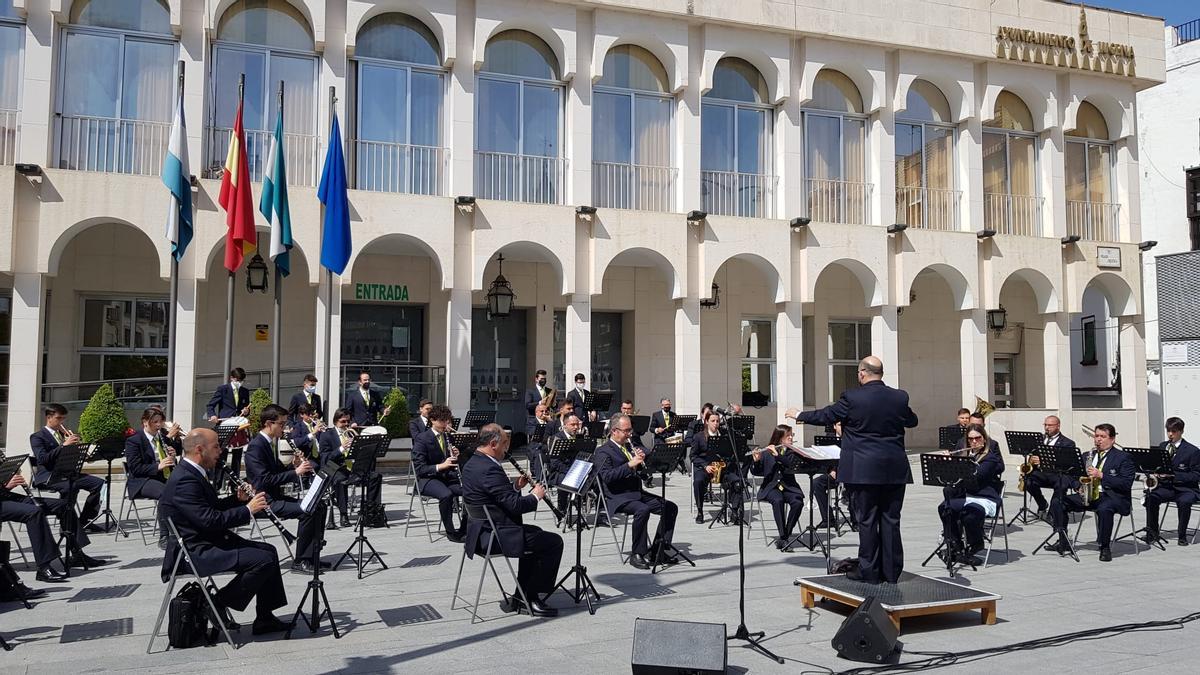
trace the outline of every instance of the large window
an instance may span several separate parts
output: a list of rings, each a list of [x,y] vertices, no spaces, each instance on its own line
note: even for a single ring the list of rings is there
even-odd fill
[[[355,184],[359,190],[442,195],[446,156],[442,146],[441,121],[444,84],[438,40],[426,25],[406,14],[386,13],[369,20],[359,33],[355,57],[357,78],[356,121],[354,150]]]
[[[844,391],[858,387],[857,372],[859,361],[871,354],[871,323],[865,321],[830,321],[828,325],[829,347],[829,400],[836,401]]]
[[[284,83],[284,151],[288,181],[294,185],[314,185],[316,163],[315,104],[317,63],[312,35],[303,16],[287,0],[237,0],[223,15],[218,25],[210,76],[212,105],[206,157],[209,176],[217,178],[223,170],[238,106],[239,79],[245,77],[243,122],[246,138],[246,152],[252,180],[261,181],[270,149],[279,103],[279,85]]]
[[[1036,135],[1032,115],[1022,100],[1014,94],[1006,90],[1000,93],[997,99],[994,118],[985,122],[982,147],[985,208],[984,217],[985,229],[1003,233],[1036,236],[1041,234],[1040,215],[1041,201],[1037,195],[1037,164]]]
[[[938,88],[925,80],[915,80],[909,89],[905,111],[897,115],[895,136],[896,192],[897,222],[934,229],[951,230],[958,229],[959,192],[954,189],[954,129],[947,100]]]
[[[477,90],[478,110],[476,132],[476,193],[483,198],[551,204],[562,201],[565,184],[565,162],[561,156],[563,88],[558,79],[559,62],[545,41],[530,33],[511,29],[496,35],[487,44]]]
[[[14,161],[19,119],[20,84],[22,77],[22,50],[25,28],[12,6],[11,0],[0,0],[0,164],[12,164]]]
[[[775,347],[774,321],[767,319],[742,319],[740,329],[742,353],[741,366],[742,404],[750,406],[763,406],[775,401],[776,354]]]
[[[1066,132],[1065,155],[1065,180],[1067,215],[1067,232],[1089,240],[1119,241],[1119,207],[1113,198],[1113,165],[1115,153],[1109,140],[1109,131],[1104,118],[1096,107],[1085,101],[1078,107],[1076,128]]]
[[[166,358],[168,343],[168,300],[158,298],[126,297],[86,297],[81,300],[82,328],[79,346],[79,381],[88,381],[152,377],[163,377],[166,373]]]
[[[171,32],[167,3],[160,0],[80,0],[72,6],[69,26],[64,30],[59,82],[57,164],[61,168],[95,171],[156,175],[160,170],[167,146],[174,93],[174,66],[178,47]]]
[[[871,186],[866,177],[866,121],[861,93],[852,80],[841,72],[825,69],[820,71],[814,81],[812,97],[804,111],[805,176],[809,218],[820,222],[866,224],[869,218]]]
[[[671,165],[671,125],[674,100],[669,94],[667,73],[660,62],[646,49],[631,44],[612,48],[605,57],[604,74],[593,90],[593,195],[596,206],[661,211],[671,211],[675,172]]]
[[[704,210],[709,213],[750,217],[771,217],[775,180],[772,169],[772,131],[774,110],[770,105],[766,81],[755,67],[742,59],[727,57],[718,61],[713,74],[713,86],[703,97],[701,116],[701,175]]]

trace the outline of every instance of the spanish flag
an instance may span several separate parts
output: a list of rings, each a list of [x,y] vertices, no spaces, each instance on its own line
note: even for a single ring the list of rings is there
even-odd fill
[[[227,215],[227,232],[224,265],[231,274],[241,266],[244,256],[255,251],[257,241],[250,175],[245,146],[245,137],[243,125],[243,103],[240,99],[220,187],[219,203]]]

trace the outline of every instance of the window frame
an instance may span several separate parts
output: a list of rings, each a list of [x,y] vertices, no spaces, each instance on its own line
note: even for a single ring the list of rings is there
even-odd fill
[[[920,127],[921,133],[920,153],[921,157],[921,186],[898,186],[896,187],[931,189],[928,184],[928,155],[925,151],[927,134],[927,129],[931,128],[947,132],[951,141],[951,151],[949,161],[950,186],[946,189],[957,190],[958,178],[956,169],[958,148],[957,137],[957,129],[955,125],[907,119],[898,116],[895,121],[896,126],[903,125]]]
[[[674,158],[675,148],[674,130],[675,126],[675,97],[668,93],[657,93],[644,90],[597,85],[593,87],[593,93],[599,93],[624,96],[628,98],[631,124],[631,135],[629,139],[630,161],[628,166],[653,166],[657,168],[674,168],[670,165],[662,166],[641,163],[636,156],[636,143],[637,131],[635,127],[637,106],[637,101],[639,97],[671,103],[669,107],[670,115],[668,122],[668,157]],[[596,129],[596,114],[593,106],[592,111],[592,129]],[[617,164],[625,164],[621,162],[611,162]]]
[[[771,348],[769,357],[750,357],[742,355],[739,344],[739,390],[740,388],[741,374],[747,366],[751,367],[765,365],[770,366],[770,390],[768,394],[768,405],[777,405],[777,365],[778,353],[776,331],[776,318],[763,315],[744,315],[739,318],[739,334],[744,324],[751,323],[766,323],[770,329],[771,339],[770,344]],[[746,393],[743,389],[742,394]]]
[[[1094,366],[1099,365],[1097,349],[1097,340],[1096,336],[1097,328],[1097,321],[1095,315],[1080,316],[1080,333],[1081,337],[1080,366]]]
[[[1035,132],[1027,132],[991,127],[982,127],[982,134],[996,134],[1003,135],[1005,139],[1004,149],[1005,153],[1005,191],[999,194],[1009,197],[1030,197],[1036,200],[1041,198],[1041,181],[1040,169],[1041,165],[1040,150],[1038,144],[1039,134]],[[1033,182],[1033,195],[1014,195],[1012,188],[1012,164],[1011,141],[1013,137],[1027,138],[1033,141],[1033,166],[1032,170]]]
[[[1116,193],[1116,148],[1114,142],[1084,137],[1063,136],[1066,144],[1075,144],[1082,146],[1084,167],[1083,182],[1085,193],[1090,193],[1091,160],[1089,151],[1093,146],[1106,148],[1108,152],[1107,180],[1109,198],[1115,201],[1109,202],[1096,202],[1092,201],[1090,194],[1084,194],[1086,198],[1082,201],[1089,204],[1102,203],[1115,203]],[[1068,146],[1064,145],[1064,169],[1066,164],[1065,158]]]
[[[856,369],[863,357],[859,357],[852,359],[835,359],[833,355],[832,326],[837,324],[854,325],[856,355],[864,353],[861,338],[861,329],[865,326],[871,339],[873,339],[873,320],[869,318],[851,318],[829,318],[826,323],[826,331],[827,385],[829,389],[829,401],[837,401],[842,392],[833,391],[834,381],[834,368],[841,367],[852,367]],[[871,346],[868,342],[865,353],[869,355]]]
[[[113,379],[105,375],[106,368],[105,361],[107,356],[129,356],[168,357],[168,348],[136,347],[135,333],[137,322],[137,307],[139,302],[160,303],[164,305],[169,319],[170,299],[167,295],[117,293],[113,294],[93,293],[79,293],[77,297],[78,330],[75,337],[76,353],[75,371],[78,377],[82,369],[82,358],[90,356],[99,356],[101,360],[101,380]],[[108,302],[132,302],[132,311],[127,338],[130,347],[89,347],[84,345],[86,314],[86,305],[89,300]]]
[[[19,39],[17,48],[18,70],[18,75],[13,108],[5,108],[0,100],[0,111],[20,112],[23,100],[24,80],[24,71],[26,52],[26,41],[27,25],[25,21],[12,17],[0,16],[0,28],[16,28],[19,32]]]
[[[206,88],[210,103],[205,128],[207,130],[216,128],[217,94],[215,73],[218,51],[222,49],[259,53],[265,56],[265,64],[269,73],[272,55],[277,53],[286,56],[304,58],[311,60],[312,70],[313,101],[318,101],[317,93],[320,71],[320,60],[318,52],[297,50],[264,45],[258,45],[221,40],[212,40],[210,46]],[[277,96],[278,90],[270,86],[270,82],[264,79],[265,84],[263,94],[264,128],[258,129],[244,124],[246,132],[271,132],[274,128],[274,119],[269,116],[272,96]],[[315,107],[312,113],[313,120],[311,129],[306,135],[316,137],[318,132],[319,114]],[[219,158],[208,158],[211,162],[215,160],[223,163],[224,157]]]
[[[477,94],[480,90],[479,83],[486,80],[514,83],[519,86],[518,107],[518,136],[516,156],[525,157],[551,158],[560,160],[565,159],[565,149],[564,145],[566,121],[566,83],[562,81],[511,75],[503,73],[487,72],[481,70],[476,73],[475,117],[473,125],[474,131],[474,149],[475,153],[496,151],[482,150],[479,145],[480,111],[484,97]],[[558,104],[557,155],[530,155],[525,152],[525,122],[526,84],[538,87],[551,87],[558,93]]]
[[[701,172],[710,171],[740,175],[762,176],[768,178],[775,178],[775,129],[777,122],[777,106],[706,96],[701,97],[701,117],[703,117],[706,105],[733,109],[732,164],[734,168],[730,171],[721,171],[714,169],[704,169],[703,164],[703,137],[701,137]],[[765,112],[768,123],[766,127],[766,137],[764,144],[767,154],[762,167],[763,171],[753,174],[744,172],[739,169],[740,128],[741,128],[739,111],[744,109],[759,112]]]

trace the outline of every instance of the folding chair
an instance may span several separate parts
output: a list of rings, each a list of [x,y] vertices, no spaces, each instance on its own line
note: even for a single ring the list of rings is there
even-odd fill
[[[623,564],[627,561],[628,557],[625,553],[629,524],[631,516],[628,514],[615,512],[610,515],[606,515],[607,526],[598,525],[600,513],[608,514],[607,503],[607,498],[602,488],[589,524],[592,529],[589,546],[589,557],[593,555],[595,545],[596,532],[599,527],[608,527],[613,540],[612,544],[617,550],[619,560]],[[614,519],[621,518],[623,532],[619,541],[617,537]],[[601,546],[610,545],[602,541]]]
[[[1004,541],[1004,554],[1007,562],[1011,561],[1007,534],[1008,522],[1005,518],[1004,503],[1003,499],[1005,482],[1002,480],[999,494],[1001,495],[995,515],[989,518],[985,518],[984,525],[984,535],[987,546],[985,554],[983,567],[987,568],[993,547],[995,531],[998,526],[1004,526],[1002,534]]]
[[[122,522],[129,517],[129,511],[133,512],[138,531],[142,539],[144,545],[148,545],[146,533],[147,521],[143,519],[137,504],[138,501],[150,501],[155,503],[150,510],[150,515],[148,525],[157,541],[157,526],[156,522],[157,510],[157,500],[142,498],[135,499],[129,496],[129,485],[126,481],[125,488],[121,490],[121,500],[117,514],[118,521]],[[128,463],[123,461],[124,475],[129,476]],[[114,533],[114,541],[122,534],[122,530],[118,527]],[[124,532],[125,536],[128,537],[128,532]]]
[[[1162,504],[1162,512],[1160,517],[1159,530],[1160,532],[1164,531],[1164,527],[1167,519],[1167,511],[1172,508],[1177,508],[1175,501],[1167,501]],[[1189,543],[1193,545],[1197,544],[1197,538],[1200,537],[1200,527],[1189,527],[1189,529],[1192,533]]]
[[[1130,532],[1124,536],[1118,536],[1123,522],[1126,517],[1118,513],[1117,518],[1113,530],[1111,543],[1115,543],[1123,540],[1127,538],[1135,550],[1135,554],[1140,555],[1140,539],[1133,534],[1137,531],[1134,515],[1136,510],[1132,508],[1129,516]],[[1092,512],[1090,511],[1083,511],[1072,540],[1072,546],[1077,548],[1077,541],[1084,522]]]
[[[450,609],[456,609],[456,603],[461,600],[464,608],[468,608],[472,615],[472,624],[486,620],[479,617],[478,612],[484,578],[487,571],[491,571],[505,601],[510,598],[510,594],[506,592],[494,565],[493,558],[498,555],[504,559],[517,592],[526,607],[530,606],[527,596],[520,584],[510,558],[515,557],[519,558],[523,551],[518,551],[511,555],[504,551],[496,535],[498,530],[488,508],[481,505],[463,504],[469,519],[481,522],[486,519],[490,530],[486,535],[487,544],[484,552],[474,551],[475,555],[484,557],[480,573],[474,604],[467,603],[466,599],[458,595],[467,556],[466,544],[464,543]],[[514,525],[506,527],[520,527]]]
[[[410,526],[412,522],[414,513],[413,508],[414,502],[418,502],[422,513],[422,521],[426,530],[430,543],[434,542],[434,531],[431,527],[426,508],[426,504],[431,501],[436,503],[436,499],[422,495],[419,489],[419,483],[415,469],[415,465],[411,462],[409,463],[410,473],[410,500],[406,519],[404,536],[407,537]],[[439,519],[438,531],[440,532],[441,525]]]
[[[240,646],[234,641],[212,598],[210,589],[217,587],[211,575],[206,575],[203,579],[196,571],[189,552],[172,519],[167,518],[166,522],[171,536],[176,540],[177,550],[172,570],[160,608],[155,625],[149,640],[146,653],[150,655],[154,640],[158,635],[172,597],[176,580],[180,572],[181,563],[186,563],[186,573],[190,574],[204,591],[204,596],[210,610],[210,618],[218,624],[225,638],[235,650]]]

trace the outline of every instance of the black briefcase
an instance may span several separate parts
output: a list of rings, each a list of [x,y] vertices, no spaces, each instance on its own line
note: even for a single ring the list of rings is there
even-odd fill
[[[199,584],[193,581],[186,584],[170,602],[168,612],[168,640],[171,647],[182,649],[214,644],[215,640],[215,624],[210,628],[209,616],[211,611],[204,596],[205,592]]]

